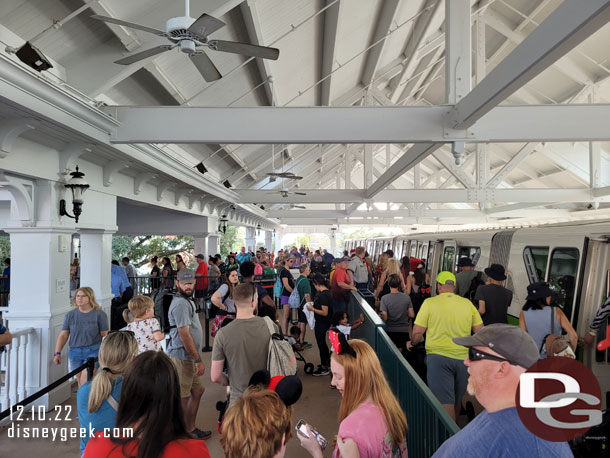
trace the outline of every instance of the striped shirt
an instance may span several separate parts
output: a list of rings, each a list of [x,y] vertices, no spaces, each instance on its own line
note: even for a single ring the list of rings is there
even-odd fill
[[[601,328],[605,324],[608,317],[610,317],[610,298],[608,298],[602,306],[598,309],[594,318],[590,326],[591,330],[597,330]]]

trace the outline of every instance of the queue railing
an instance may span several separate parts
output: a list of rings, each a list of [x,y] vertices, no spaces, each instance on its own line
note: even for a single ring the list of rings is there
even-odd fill
[[[3,411],[0,411],[0,425],[7,418],[20,406],[25,407],[51,391],[60,386],[84,370],[87,370],[87,380],[91,381],[93,377],[93,372],[97,358],[93,358],[87,358],[87,362],[60,378],[33,394],[15,403],[8,406],[3,405]]]
[[[26,397],[28,383],[27,362],[35,360],[38,356],[34,350],[32,340],[36,333],[35,328],[29,327],[11,333],[11,343],[0,349],[0,370],[4,373],[0,378],[0,410],[4,410],[10,405],[22,400]],[[31,386],[32,382],[30,379],[29,383]]]
[[[372,346],[378,356],[388,382],[406,415],[408,424],[407,443],[410,458],[427,458],[433,455],[444,441],[459,431],[459,427],[451,418],[437,399],[396,347],[387,334],[384,323],[374,310],[358,292],[352,292],[348,306],[348,312],[351,319],[362,313],[364,317],[364,323],[352,332],[352,337],[364,340]]]

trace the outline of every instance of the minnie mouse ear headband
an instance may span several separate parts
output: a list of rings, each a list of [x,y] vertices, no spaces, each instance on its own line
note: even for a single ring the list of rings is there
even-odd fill
[[[332,346],[333,351],[337,354],[348,354],[356,359],[356,354],[352,347],[349,344],[344,334],[335,327],[331,327],[329,331],[329,339]]]
[[[268,370],[259,370],[253,374],[249,382],[249,386],[261,386],[265,388],[276,392],[286,406],[290,406],[296,403],[299,399],[302,393],[302,382],[296,375],[288,376],[271,376]]]

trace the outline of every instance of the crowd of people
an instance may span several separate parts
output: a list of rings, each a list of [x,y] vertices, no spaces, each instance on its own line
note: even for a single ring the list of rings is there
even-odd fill
[[[228,408],[222,427],[222,445],[227,457],[284,457],[286,442],[292,435],[292,410],[274,392],[251,386],[252,375],[267,368],[271,336],[292,334],[294,345],[306,350],[307,314],[313,314],[313,330],[321,361],[313,376],[331,376],[331,384],[342,395],[333,457],[406,457],[407,420],[385,378],[377,355],[366,342],[350,338],[353,330],[364,323],[362,315],[350,323],[346,308],[351,291],[373,291],[374,305],[385,325],[390,338],[422,377],[452,419],[458,420],[466,390],[479,401],[485,410],[436,452],[437,457],[494,456],[495,450],[505,450],[507,456],[528,456],[528,450],[536,450],[544,456],[572,456],[567,443],[546,442],[525,429],[514,408],[519,375],[540,359],[552,354],[544,342],[546,335],[567,333],[572,351],[580,340],[561,309],[552,305],[553,292],[546,283],[532,283],[517,326],[507,324],[507,312],[513,293],[502,285],[507,276],[503,265],[493,264],[479,273],[469,258],[458,259],[459,273],[441,271],[436,278],[436,295],[431,296],[426,260],[405,257],[398,263],[390,249],[374,264],[362,246],[336,259],[324,251],[292,248],[274,255],[263,250],[248,254],[245,249],[223,260],[218,256],[195,255],[197,270],[190,269],[180,257],[174,265],[164,256],[161,269],[152,257],[151,284],[156,290],[171,286],[175,291],[168,312],[168,332],[164,332],[155,314],[154,300],[141,294],[129,298],[122,314],[126,326],[112,331],[107,317],[100,307],[91,288],[78,287],[72,301],[74,307],[65,317],[52,359],[58,365],[66,342],[71,371],[83,365],[89,357],[97,357],[94,380],[87,382],[85,371],[78,375],[78,409],[80,425],[98,430],[115,426],[133,428],[134,438],[123,437],[83,439],[80,447],[85,456],[137,457],[209,456],[205,441],[213,432],[197,428],[196,421],[200,403],[205,391],[204,366],[200,353],[204,335],[196,301],[209,296],[213,319],[212,333],[214,337],[210,381],[229,388]],[[325,456],[316,431],[308,424],[295,435],[312,457]],[[124,268],[113,263],[113,289],[123,301],[129,295],[128,258],[122,260]],[[588,344],[610,311],[610,304],[604,305],[584,342]],[[254,280],[268,275],[276,282],[271,289]],[[296,307],[296,327],[290,322]],[[294,308],[293,293],[299,298]]]

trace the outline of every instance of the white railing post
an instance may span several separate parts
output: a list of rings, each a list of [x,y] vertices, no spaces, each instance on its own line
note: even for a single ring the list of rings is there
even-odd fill
[[[5,410],[9,407],[8,390],[8,370],[9,366],[8,361],[8,350],[6,347],[4,352],[0,353],[0,370],[5,370],[5,381],[4,385],[0,383],[0,410]]]
[[[9,402],[11,406],[17,402],[17,384],[18,366],[17,368],[18,362],[17,355],[18,357],[19,340],[20,340],[19,336],[13,336],[11,345],[9,351],[9,361],[7,367],[8,371],[6,377],[8,384],[8,390]]]
[[[18,401],[22,401],[26,396],[25,383],[26,385],[26,373],[27,367],[26,356],[26,352],[28,344],[28,334],[24,334],[20,336],[20,345],[18,349],[18,374],[17,387]]]

